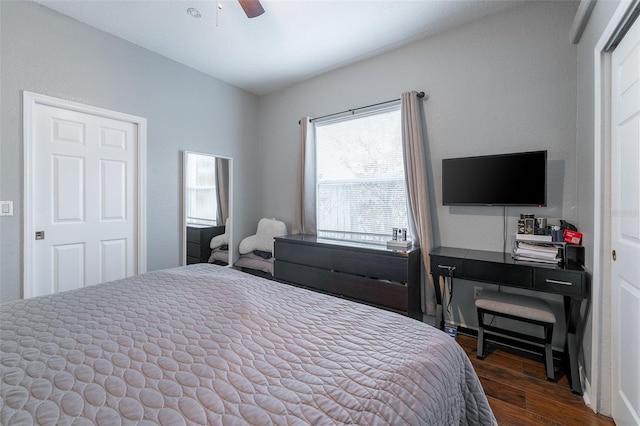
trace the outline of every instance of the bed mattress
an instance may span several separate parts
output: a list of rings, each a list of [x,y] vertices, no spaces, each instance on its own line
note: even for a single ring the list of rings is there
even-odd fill
[[[53,295],[8,303],[1,306],[0,423],[5,424],[102,424],[167,424],[405,424],[418,425],[495,424],[495,420],[469,359],[453,339],[433,327],[398,314],[260,278],[228,268],[207,264],[200,264],[153,272],[117,281]]]

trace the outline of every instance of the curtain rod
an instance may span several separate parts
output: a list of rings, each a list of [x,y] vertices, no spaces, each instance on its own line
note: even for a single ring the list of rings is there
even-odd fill
[[[401,98],[391,100],[360,107],[339,112],[326,115],[309,119],[309,122],[312,122],[316,120],[350,112],[352,113],[358,110],[365,109],[370,107],[377,106],[399,101]],[[426,93],[422,92],[418,92],[417,95],[418,98],[424,98]],[[298,123],[300,124],[300,120]]]

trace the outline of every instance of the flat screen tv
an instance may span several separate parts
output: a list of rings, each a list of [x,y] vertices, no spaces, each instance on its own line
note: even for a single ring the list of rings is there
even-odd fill
[[[443,205],[521,206],[546,206],[547,170],[547,151],[527,152],[493,155],[446,159],[442,159],[442,175]]]

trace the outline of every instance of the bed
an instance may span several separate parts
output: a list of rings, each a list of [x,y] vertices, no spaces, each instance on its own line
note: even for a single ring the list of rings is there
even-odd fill
[[[496,424],[482,388],[467,356],[450,336],[417,320],[368,306],[249,275],[229,268],[205,263],[143,274],[117,281],[53,295],[7,303],[1,306],[0,423],[7,424],[204,424],[406,424],[421,425]]]

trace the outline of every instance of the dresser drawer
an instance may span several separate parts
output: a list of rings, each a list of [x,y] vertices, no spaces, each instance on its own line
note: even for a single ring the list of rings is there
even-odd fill
[[[338,250],[331,253],[329,264],[329,269],[338,272],[363,276],[374,278],[382,278],[388,280],[402,283],[406,283],[408,278],[408,261],[406,257],[378,255],[367,253],[357,252],[346,250]]]
[[[399,283],[388,282],[347,274],[336,272],[332,272],[329,276],[329,291],[335,294],[339,294],[347,298],[377,305],[395,310],[407,312],[408,308],[408,291],[407,286]]]
[[[279,280],[285,281],[321,290],[326,292],[330,291],[329,284],[331,272],[328,270],[301,265],[276,259],[274,262],[274,276]]]
[[[546,270],[539,268],[535,270],[534,289],[542,291],[566,295],[583,295],[584,297],[586,291],[584,279],[584,274],[565,270],[554,270],[552,269]]]
[[[201,251],[201,246],[199,243],[195,243],[187,241],[187,256],[198,258],[200,258],[202,250]]]
[[[186,241],[189,242],[200,244],[201,240],[201,228],[194,227],[190,227],[188,226],[187,228]]]
[[[276,240],[274,247],[274,257],[281,260],[292,263],[320,268],[329,269],[329,259],[331,255],[331,250],[323,247],[304,244],[287,243],[282,241]]]

